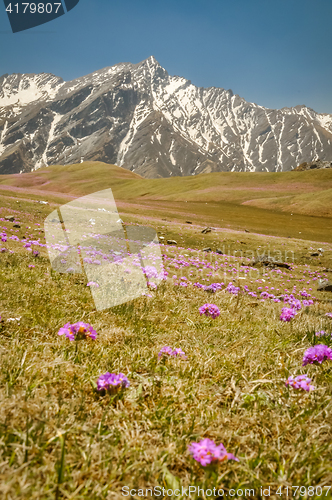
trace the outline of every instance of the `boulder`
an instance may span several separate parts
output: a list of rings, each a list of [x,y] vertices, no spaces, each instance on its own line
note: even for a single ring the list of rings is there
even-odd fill
[[[223,255],[223,252],[218,248],[217,250],[216,248],[216,253],[219,254]]]
[[[170,245],[177,245],[177,242],[174,240],[167,240],[167,244]]]
[[[213,250],[209,247],[207,247],[202,250],[205,252],[210,252]]]
[[[13,228],[19,228],[22,226],[18,223],[14,223],[16,224],[13,224]]]
[[[319,252],[315,252],[311,254],[312,257],[316,257],[320,255],[320,253]]]
[[[291,269],[291,265],[287,263],[280,262],[271,257],[270,258],[263,256],[257,258],[245,265],[251,267],[269,267],[273,268],[277,267],[280,268]]]
[[[206,234],[212,231],[213,230],[209,227],[207,227],[201,231],[202,234]]]
[[[192,224],[192,222],[190,221],[186,221],[187,224]]]
[[[15,218],[15,216],[11,215],[7,216],[4,217],[5,221],[7,221],[14,222]]]
[[[320,283],[317,288],[317,291],[327,292],[332,292],[332,282],[328,281],[327,281]]]

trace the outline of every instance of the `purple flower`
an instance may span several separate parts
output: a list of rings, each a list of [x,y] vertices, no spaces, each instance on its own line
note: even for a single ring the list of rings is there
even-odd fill
[[[59,329],[58,334],[60,336],[65,334],[68,339],[69,337],[69,340],[73,340],[75,339],[74,335],[71,331],[70,329],[71,325],[72,324],[68,323],[63,326],[63,327]]]
[[[315,389],[314,385],[310,385],[311,380],[305,373],[304,375],[300,375],[294,378],[290,376],[285,383],[286,386],[290,386],[294,388],[295,389],[302,389],[308,392]]]
[[[315,335],[316,336],[318,337],[328,335],[326,334],[328,333],[323,330],[316,332]]]
[[[158,357],[167,356],[172,356],[173,352],[173,350],[172,348],[168,346],[165,346],[159,351],[158,356]]]
[[[117,374],[113,373],[106,372],[106,373],[100,376],[97,381],[97,390],[102,392],[106,391],[109,393],[114,394],[125,388],[129,387],[130,383],[127,377],[122,373]]]
[[[324,315],[332,319],[332,313],[327,313]]]
[[[87,286],[93,286],[98,288],[99,286],[99,284],[93,281],[91,281],[87,283]]]
[[[205,314],[206,316],[210,316],[214,319],[218,317],[220,315],[220,311],[218,307],[216,305],[207,303],[205,304],[199,308],[199,311],[200,315]]]
[[[221,283],[213,283],[209,285],[203,285],[204,290],[209,292],[214,293],[221,288],[223,284]]]
[[[157,285],[153,282],[148,281],[147,284],[149,286],[153,289],[156,289],[157,287]]]
[[[300,310],[302,307],[301,301],[297,299],[292,299],[294,300],[289,300],[288,302],[291,307],[295,310]]]
[[[304,354],[303,359],[303,366],[317,362],[320,364],[327,359],[328,359],[332,360],[332,349],[327,346],[323,344],[319,344],[314,346],[307,349]]]
[[[159,358],[163,356],[170,357],[168,356],[179,357],[183,359],[187,359],[186,355],[185,354],[182,350],[181,348],[175,348],[174,351],[171,347],[167,346],[164,346],[160,351],[158,354],[158,356]]]
[[[89,338],[95,340],[97,335],[96,331],[92,327],[91,325],[81,322],[73,324],[68,323],[64,325],[65,326],[59,329],[58,335],[65,335],[71,341],[84,339]]]
[[[231,293],[235,295],[237,295],[240,289],[240,288],[235,286],[233,283],[229,283],[229,284],[226,289],[229,293]]]
[[[212,440],[208,439],[204,439],[197,443],[191,443],[189,447],[189,451],[192,455],[195,460],[200,463],[204,467],[213,463],[217,463],[229,459],[240,461],[233,454],[227,453],[225,447],[221,444],[217,446]]]
[[[281,312],[280,319],[281,321],[288,322],[295,317],[296,313],[297,314],[295,309],[291,308],[284,307]]]
[[[182,350],[181,348],[175,348],[173,351],[172,356],[177,357],[181,357],[183,359],[187,359],[187,358],[185,354]]]
[[[90,264],[92,264],[92,262],[93,262],[91,258],[87,257],[83,259],[83,262]]]
[[[144,274],[145,274],[147,278],[158,278],[158,272],[156,268],[153,266],[148,266],[150,265],[143,267],[142,266],[142,270]]]

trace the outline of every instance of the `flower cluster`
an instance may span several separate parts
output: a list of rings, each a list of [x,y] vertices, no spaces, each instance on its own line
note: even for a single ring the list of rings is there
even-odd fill
[[[218,317],[220,315],[220,311],[218,307],[216,305],[207,303],[205,304],[199,308],[199,311],[200,315],[205,314],[206,316],[210,316],[214,319]]]
[[[229,283],[226,289],[229,293],[236,295],[239,293],[240,289],[240,288],[235,286],[233,283]]]
[[[307,349],[304,354],[303,359],[303,366],[317,362],[320,364],[324,361],[328,359],[332,360],[332,349],[327,346],[323,344],[319,344],[314,346]]]
[[[328,317],[332,319],[332,313],[326,313],[325,315]]]
[[[142,266],[142,270],[144,274],[145,274],[147,278],[158,278],[158,272],[156,268],[153,266],[148,266],[150,265],[143,267]]]
[[[297,314],[295,309],[291,308],[284,307],[281,312],[280,319],[281,321],[288,322],[295,317],[296,313]]]
[[[317,332],[316,331],[315,336],[319,337],[322,336],[330,335],[324,330],[322,330]]]
[[[116,393],[125,388],[129,387],[130,383],[127,377],[122,373],[116,374],[107,372],[100,376],[97,381],[97,390],[102,392],[106,391],[110,393]]]
[[[312,299],[310,299],[311,295],[304,290],[298,293],[302,297],[306,297],[302,304],[300,300],[296,299],[294,295],[292,294],[285,294],[281,295],[281,297],[285,303],[289,304],[289,306],[296,310],[300,310],[303,304],[303,306],[309,306],[314,304],[312,303],[314,303]]]
[[[59,330],[58,335],[65,335],[71,341],[83,339],[88,338],[95,340],[97,335],[96,331],[93,328],[89,323],[79,322],[74,324],[67,323]]]
[[[187,359],[186,355],[185,354],[182,350],[181,348],[175,348],[174,351],[171,347],[167,346],[164,346],[160,351],[158,354],[159,359],[160,358],[164,356],[167,356],[180,357],[183,359]]]
[[[294,388],[295,389],[302,389],[308,392],[315,389],[314,385],[310,385],[311,381],[311,380],[305,373],[304,375],[300,375],[294,378],[291,375],[285,383],[286,386],[290,386]]]
[[[204,439],[197,443],[192,443],[189,447],[189,452],[192,454],[193,458],[203,466],[206,466],[212,463],[217,463],[229,459],[239,461],[233,454],[227,452],[223,444],[216,445],[214,441],[209,439]]]
[[[288,303],[291,307],[293,309],[296,311],[300,310],[302,307],[301,301],[297,299],[291,299],[293,300],[289,300]]]
[[[215,293],[216,291],[221,289],[224,284],[225,283],[213,283],[209,285],[202,285],[203,289],[206,291],[211,293]]]

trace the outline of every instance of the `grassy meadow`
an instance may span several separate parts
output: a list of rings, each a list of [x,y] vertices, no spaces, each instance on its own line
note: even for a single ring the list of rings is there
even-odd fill
[[[108,188],[112,189],[119,210],[124,213],[154,217],[161,219],[166,217],[169,221],[181,223],[188,219],[199,224],[238,230],[242,232],[246,229],[256,233],[318,241],[332,242],[332,169],[297,172],[269,173],[230,173],[220,172],[188,177],[181,177],[162,179],[143,179],[138,175],[120,167],[99,162],[86,162],[82,164],[63,166],[51,166],[28,174],[0,175],[0,196],[17,196],[23,199],[38,199],[42,196],[49,201],[59,205],[67,202],[74,198]]]
[[[197,488],[223,490],[211,498],[332,498],[332,361],[302,366],[304,351],[319,342],[332,347],[332,319],[325,315],[332,312],[332,293],[316,291],[320,279],[332,279],[332,175],[322,171],[259,175],[251,180],[254,174],[210,174],[189,178],[147,180],[118,167],[96,163],[67,167],[51,167],[19,176],[0,176],[0,233],[7,235],[0,244],[0,498],[6,500],[112,499],[129,498],[187,498],[189,485],[192,499],[209,498]],[[85,274],[59,274],[51,268],[44,239],[43,222],[49,213],[72,198],[111,187],[123,223],[152,226],[158,234],[167,278],[147,295],[104,311],[96,311]],[[206,437],[222,444],[240,460],[222,462],[211,472],[192,459],[187,446]],[[95,382],[106,371],[126,374],[131,384],[116,398],[96,393]],[[66,324],[81,321],[91,324],[98,334],[95,341],[88,339],[72,342],[56,333]],[[292,293],[303,304],[291,322],[280,322],[281,309],[287,305],[279,297]],[[251,258],[266,255],[291,264],[291,268],[250,268]],[[288,377],[307,373],[316,389],[309,392],[284,386]],[[161,347],[181,348],[188,358],[157,358]],[[216,304],[221,314],[215,319],[199,314],[199,308],[206,303]],[[223,282],[217,293],[210,293],[201,286]],[[229,282],[240,288],[236,295],[227,290]],[[323,212],[314,212],[323,199]],[[166,244],[169,238],[178,241],[176,246]],[[307,294],[314,303],[308,306],[304,300]],[[179,490],[180,495],[167,495],[167,491]],[[14,223],[4,219],[10,214],[16,218]],[[206,234],[201,233],[207,225],[214,228]],[[318,338],[314,333],[324,330],[327,334]],[[297,208],[286,205],[292,199]],[[202,251],[209,246],[213,252]]]

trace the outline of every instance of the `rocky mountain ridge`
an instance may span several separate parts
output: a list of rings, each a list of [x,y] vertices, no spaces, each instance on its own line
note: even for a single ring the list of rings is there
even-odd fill
[[[0,174],[27,172],[52,164],[70,164],[91,159],[119,165],[148,178],[191,175],[215,171],[276,171],[291,170],[301,163],[318,157],[322,160],[332,159],[332,115],[317,113],[304,105],[278,110],[269,109],[246,101],[231,91],[220,88],[198,88],[183,77],[171,76],[152,56],[139,64],[121,63],[69,82],[50,74],[3,75],[0,79]]]
[[[332,161],[324,161],[319,158],[311,162],[304,162],[302,163],[293,170],[295,171],[303,171],[317,169],[321,169],[332,168]]]

